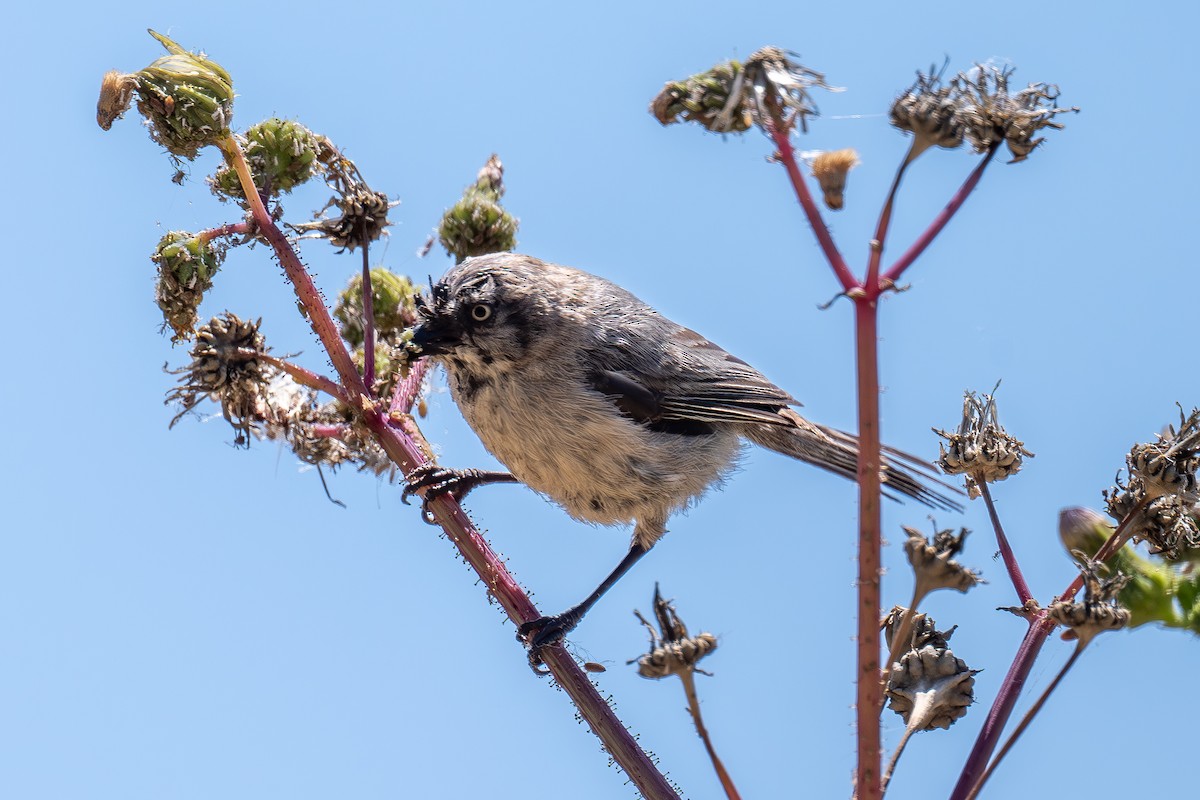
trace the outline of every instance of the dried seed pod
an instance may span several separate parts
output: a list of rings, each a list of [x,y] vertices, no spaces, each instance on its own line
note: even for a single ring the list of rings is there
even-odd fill
[[[1187,557],[1190,552],[1200,548],[1200,528],[1195,515],[1195,507],[1188,497],[1170,494],[1154,496],[1128,524],[1131,538],[1136,542],[1147,541],[1153,546],[1151,552],[1170,560]],[[1136,476],[1131,476],[1127,484],[1122,484],[1119,477],[1114,486],[1103,492],[1110,515],[1118,521],[1125,519],[1147,495],[1143,481]]]
[[[954,85],[942,85],[941,74],[931,69],[927,75],[918,71],[916,81],[908,90],[894,101],[890,110],[890,120],[895,127],[914,134],[913,152],[919,153],[932,146],[953,149],[959,147],[963,140],[963,125],[959,117],[959,97]]]
[[[238,432],[236,440],[239,444],[248,444],[246,435],[266,424],[287,417],[287,410],[276,409],[274,403],[279,394],[271,388],[278,371],[257,356],[268,353],[264,338],[259,330],[261,320],[250,322],[228,312],[198,329],[189,366],[176,372],[181,375],[178,386],[167,394],[167,402],[179,402],[183,408],[170,423],[172,427],[206,397],[220,404],[223,416]]]
[[[972,670],[948,648],[930,644],[907,652],[889,670],[887,692],[890,709],[901,715],[908,727],[920,731],[936,728],[947,729],[956,721],[964,716],[973,701],[974,676],[978,671]]]
[[[1045,609],[1051,619],[1069,629],[1064,639],[1078,639],[1085,645],[1099,633],[1126,627],[1130,620],[1130,612],[1117,604],[1117,595],[1128,583],[1129,577],[1119,572],[1103,580],[1098,574],[1104,567],[1098,563],[1085,560],[1079,564],[1084,580],[1085,598],[1079,602],[1057,600]]]
[[[1013,156],[1011,164],[1024,160],[1044,140],[1033,136],[1045,128],[1061,129],[1065,126],[1055,120],[1059,114],[1078,113],[1079,107],[1059,108],[1057,104],[1059,93],[1058,86],[1043,83],[1031,84],[1016,93],[1009,91],[1009,79],[1014,71],[1013,67],[1000,68],[991,64],[978,64],[971,70],[957,75],[952,82],[958,99],[958,116],[966,139],[977,152],[984,152],[1000,141],[1005,142]]]
[[[1185,416],[1180,406],[1180,428],[1177,433],[1174,426],[1168,426],[1166,434],[1158,434],[1156,442],[1135,444],[1126,459],[1131,478],[1139,480],[1148,496],[1180,495],[1188,506],[1196,502],[1197,482],[1197,471],[1200,467],[1200,409],[1193,409],[1190,415]]]
[[[915,574],[916,585],[915,594],[922,599],[928,592],[944,588],[965,592],[976,585],[983,582],[978,572],[965,567],[952,558],[961,551],[965,537],[971,532],[963,527],[957,536],[949,529],[939,531],[929,540],[918,530],[905,526],[904,530],[908,535],[904,548]]]
[[[693,637],[688,635],[686,627],[671,602],[663,599],[656,583],[654,599],[654,610],[660,629],[656,628],[637,611],[633,612],[650,633],[650,650],[642,656],[627,663],[637,663],[639,676],[654,679],[659,679],[671,675],[694,671],[698,662],[716,649],[718,643],[716,637],[710,633],[701,633]]]
[[[1004,480],[1021,469],[1024,457],[1035,455],[1024,448],[1023,442],[1008,434],[998,422],[996,405],[993,395],[983,395],[982,401],[972,392],[965,392],[963,414],[957,433],[950,433],[937,429],[933,430],[948,441],[940,446],[939,467],[948,474],[965,474],[969,497],[979,497],[978,481],[989,483]]]

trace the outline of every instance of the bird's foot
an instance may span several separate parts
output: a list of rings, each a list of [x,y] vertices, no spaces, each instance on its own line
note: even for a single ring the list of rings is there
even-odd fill
[[[402,493],[401,501],[407,504],[410,496],[424,490],[422,498],[422,516],[427,523],[435,524],[428,504],[438,496],[449,495],[459,502],[473,489],[488,483],[503,482],[512,482],[516,480],[510,473],[468,469],[457,470],[433,464],[426,464],[415,469],[405,476],[406,485]]]
[[[517,638],[527,644],[529,649],[528,655],[531,668],[539,674],[546,674],[546,670],[540,668],[543,663],[542,652],[544,648],[562,643],[564,636],[576,627],[583,618],[583,612],[576,607],[559,615],[541,617],[535,620],[523,623],[518,629]]]

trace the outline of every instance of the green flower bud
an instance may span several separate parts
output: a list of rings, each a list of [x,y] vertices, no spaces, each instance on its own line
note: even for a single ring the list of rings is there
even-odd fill
[[[272,196],[289,191],[318,174],[322,167],[318,159],[322,138],[297,122],[272,118],[256,124],[238,137],[257,187]],[[223,164],[209,181],[215,194],[240,200],[246,197],[236,172],[229,164]]]
[[[513,250],[516,245],[515,235],[519,222],[500,205],[499,200],[504,193],[502,164],[494,153],[478,174],[476,183],[465,190],[462,198],[444,214],[438,229],[439,239],[445,249],[460,262],[468,257]]]
[[[156,300],[163,314],[165,323],[174,330],[172,342],[194,338],[197,310],[204,293],[212,286],[212,277],[218,270],[224,258],[225,248],[187,232],[173,231],[163,236],[150,258],[158,265],[158,281],[156,289]]]
[[[415,302],[416,290],[411,281],[384,268],[373,268],[371,274],[373,310],[378,341],[398,344],[402,333],[416,322]],[[341,335],[352,347],[361,348],[365,336],[363,324],[363,283],[361,274],[355,274],[340,294],[332,315],[341,323]],[[382,369],[377,369],[377,374],[383,375]]]
[[[201,147],[216,143],[228,135],[234,94],[230,75],[217,64],[202,55],[188,52],[168,38],[150,29],[150,33],[170,52],[133,76],[137,80],[138,108],[150,123],[151,137],[174,155],[192,160]]]

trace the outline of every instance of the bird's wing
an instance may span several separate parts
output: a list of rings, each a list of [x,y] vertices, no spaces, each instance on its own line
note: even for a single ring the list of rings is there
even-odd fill
[[[782,425],[795,424],[787,407],[799,403],[752,367],[690,329],[675,326],[667,335],[668,341],[624,341],[620,347],[610,348],[601,362],[606,368],[598,370],[591,376],[594,388],[608,397],[625,413],[637,421],[674,432],[691,433],[707,432],[707,423],[760,423]]]

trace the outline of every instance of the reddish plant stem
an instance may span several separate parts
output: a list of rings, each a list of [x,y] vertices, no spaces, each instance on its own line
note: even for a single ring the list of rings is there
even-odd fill
[[[430,361],[424,359],[419,359],[410,365],[408,374],[396,383],[389,407],[389,413],[393,415],[410,413],[419,393],[421,385],[428,371]]]
[[[1040,612],[1031,622],[1000,688],[949,800],[965,800],[977,780],[981,776],[1007,722],[1038,654],[1055,625],[1047,619],[1044,612]]]
[[[911,148],[910,152],[898,168],[880,215],[874,237],[870,243],[868,266],[865,286],[879,287],[879,272],[884,246],[889,228],[895,199],[904,174],[913,157]]]
[[[1003,681],[983,726],[963,768],[950,800],[965,800],[983,773],[1015,705],[1016,700],[1043,644],[1056,625],[1040,610],[1030,621],[1030,626]],[[1106,561],[1127,541],[1132,520],[1140,516],[1150,499],[1142,498],[1121,521],[1108,540],[1097,553],[1095,560]],[[1058,599],[1070,601],[1083,586],[1082,575],[1078,575]]]
[[[236,235],[244,235],[251,232],[252,228],[250,223],[245,221],[238,223],[230,223],[214,228],[202,231],[195,236],[203,242],[208,242],[215,238]]]
[[[369,242],[363,240],[362,245],[362,281],[363,303],[364,337],[364,367],[363,372],[365,385],[373,388],[375,381],[376,364],[375,359],[375,344],[376,340],[372,282],[369,265]],[[365,231],[367,223],[363,222],[360,226],[360,231]]]
[[[844,291],[848,293],[860,285],[858,280],[854,277],[841,254],[837,248],[799,169],[795,156],[795,152],[788,135],[789,129],[785,124],[778,120],[765,127],[777,148],[779,161],[785,168],[795,193],[821,248],[834,272]]]
[[[285,236],[275,224],[255,188],[245,157],[231,135],[219,146],[236,171],[247,195],[258,233],[272,247],[294,289],[306,319],[325,348],[346,390],[350,402],[387,454],[405,475],[426,462],[428,458],[413,438],[403,435],[389,424],[389,416],[378,409],[345,346],[317,288]],[[678,794],[628,732],[573,658],[559,645],[542,650],[544,663],[616,762],[621,766],[645,797],[651,800],[677,800]],[[428,510],[514,623],[536,620],[541,616],[526,594],[452,496],[443,495],[431,500]]]
[[[698,697],[695,687],[694,670],[688,669],[678,674],[683,684],[688,703],[688,709],[693,719],[694,724],[709,756],[719,780],[728,800],[741,800],[741,797],[731,777],[716,752],[702,719]]]
[[[986,481],[979,477],[974,477],[976,484],[979,488],[988,510],[996,536],[998,547],[1012,583],[1020,601],[1023,605],[1033,600],[1033,596],[1024,578],[1014,553],[1006,537]]]
[[[880,767],[882,750],[879,719],[883,704],[883,687],[880,679],[880,633],[878,621],[881,604],[881,508],[879,404],[877,298],[864,296],[855,299],[855,320],[857,372],[859,452],[857,474],[859,486],[859,504],[858,581],[856,714],[858,745],[858,762],[856,772],[856,799],[861,800],[879,800],[882,796]]]
[[[325,438],[342,439],[350,429],[350,426],[345,424],[319,424],[315,423],[308,426],[308,430],[315,436]]]
[[[895,284],[903,273],[924,251],[961,207],[980,180],[985,169],[997,150],[999,143],[995,143],[987,152],[959,189],[943,209],[912,245],[882,276],[882,282],[888,285]]]
[[[266,362],[286,373],[299,383],[310,388],[322,391],[343,402],[349,402],[343,387],[327,377],[320,375],[305,368],[274,356],[257,352],[241,347],[240,351]]]

